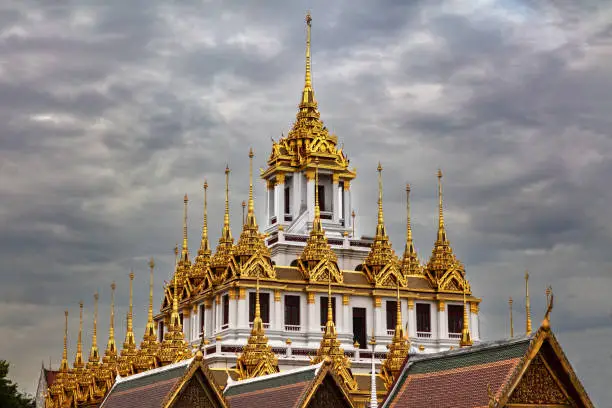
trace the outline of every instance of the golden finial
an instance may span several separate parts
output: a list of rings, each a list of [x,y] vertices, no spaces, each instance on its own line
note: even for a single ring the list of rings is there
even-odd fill
[[[171,323],[174,328],[174,330],[178,331],[182,330],[182,328],[178,311],[178,296],[179,298],[178,289],[177,278],[175,273],[173,285],[174,283],[173,301],[171,319]]]
[[[319,160],[317,157],[315,160],[315,218],[321,217],[320,216],[319,200],[318,187],[318,178]]]
[[[149,263],[150,273],[149,296],[148,315],[147,319],[147,323],[145,331],[145,338],[155,339],[155,325],[153,319],[153,302],[154,280],[154,271],[155,263],[153,257],[151,257]]]
[[[546,304],[548,305],[550,300],[550,296],[552,292],[552,288],[549,284],[549,287],[548,285],[545,292],[546,294]]]
[[[306,45],[306,55],[305,76],[305,88],[309,88],[312,86],[311,67],[311,24],[312,18],[310,12],[308,12],[305,19],[307,27],[306,28],[307,32]]]
[[[123,345],[124,349],[134,348],[136,347],[133,330],[133,284],[134,274],[132,270],[129,275],[130,282],[129,283],[129,307],[127,315],[127,328],[126,333],[125,340]]]
[[[89,358],[87,362],[95,364],[99,363],[100,358],[99,356],[99,352],[97,344],[97,326],[98,308],[98,304],[99,296],[97,290],[94,294],[94,316],[92,334],[92,340]]]
[[[330,323],[333,324],[333,311],[332,307],[331,286],[331,274],[329,274],[328,277],[328,310],[327,312],[328,326]]]
[[[257,225],[254,210],[253,185],[253,160],[254,154],[252,148],[250,148],[248,158],[249,156],[249,193],[247,215],[247,224],[251,227],[256,229]]]
[[[222,233],[222,237],[226,240],[232,240],[231,232],[230,228],[229,205],[229,180],[230,170],[228,165],[226,165],[225,174],[226,178],[225,193],[225,203],[224,224]]]
[[[530,307],[529,288],[529,274],[527,270],[525,273],[525,285],[526,301],[525,305],[526,309],[526,335],[531,335],[532,331],[532,324]]]
[[[188,242],[188,226],[187,222],[188,212],[188,203],[189,201],[186,193],[184,196],[184,205],[183,228],[183,232],[182,255],[182,261],[189,261]]]
[[[378,204],[378,209],[377,226],[376,235],[381,237],[386,236],[386,232],[384,224],[383,205],[383,196],[382,173],[383,169],[379,161],[377,168],[378,174],[378,187],[379,191]]]
[[[242,221],[244,225],[246,222],[245,213],[246,205],[246,201],[243,200],[241,204],[242,208]]]
[[[65,318],[64,339],[63,349],[62,360],[60,366],[60,371],[65,372],[67,372],[69,369],[67,357],[67,343],[68,321],[68,310],[65,310]]]
[[[82,353],[82,336],[83,314],[83,301],[80,301],[79,304],[80,311],[79,324],[79,328],[77,344],[77,351],[75,356],[75,360],[73,364],[73,368],[82,368],[84,365]]]
[[[116,353],[115,335],[114,330],[114,305],[115,293],[116,285],[114,281],[111,284],[111,305],[110,316],[109,333],[109,337],[105,354],[112,355]]]
[[[353,237],[354,239],[355,233],[355,219],[356,215],[354,210],[353,209],[351,213],[352,221],[352,233],[351,237]]]
[[[464,286],[463,293],[463,321],[462,336],[460,342],[460,347],[465,347],[472,346],[473,342],[470,333],[469,328],[468,313],[466,297],[466,290]]]
[[[407,247],[412,241],[411,218],[410,215],[410,195],[411,189],[410,184],[406,183],[406,210],[407,218],[406,229]]]
[[[259,277],[258,275],[256,282],[256,300],[255,315],[254,319],[255,320],[259,323],[261,320],[260,298],[259,291]],[[253,328],[255,329],[256,325],[254,321]],[[262,327],[263,329],[263,324]]]
[[[513,338],[514,336],[513,317],[513,300],[511,296],[508,301],[509,305],[510,324],[510,337]]]
[[[206,180],[205,180],[203,185],[204,191],[204,199],[203,220],[203,224],[202,243],[203,249],[210,251],[208,235],[207,216],[207,192],[208,184]]]
[[[442,179],[443,175],[441,169],[438,169],[437,178],[438,176],[438,185],[439,207],[439,229],[442,230],[444,229],[444,224],[443,203],[442,183]]]

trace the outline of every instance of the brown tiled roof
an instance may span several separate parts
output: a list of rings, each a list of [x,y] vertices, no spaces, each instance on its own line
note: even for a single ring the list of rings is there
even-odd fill
[[[343,273],[344,283],[350,285],[371,285],[365,273],[361,272],[356,272],[352,271],[348,272],[346,271],[342,271]]]
[[[295,407],[296,405],[315,378],[320,365],[307,367],[308,369],[301,369],[293,370],[282,373],[264,376],[251,380],[241,381],[237,383],[229,385],[225,390],[224,394],[229,403],[232,408],[265,407]]]
[[[125,408],[132,407],[149,408],[160,407],[167,396],[174,388],[186,372],[189,367],[191,360],[186,360],[179,363],[146,372],[122,379],[117,381],[102,404],[100,408]]]
[[[277,275],[277,279],[282,280],[288,280],[304,282],[304,278],[300,270],[296,267],[279,266],[275,266],[275,270]]]
[[[488,387],[495,394],[499,393],[504,384],[508,381],[528,349],[532,336],[518,339],[484,344],[467,349],[463,349],[423,356],[411,356],[408,364],[403,370],[385,401],[384,407],[414,407],[461,408],[484,407],[488,406]]]

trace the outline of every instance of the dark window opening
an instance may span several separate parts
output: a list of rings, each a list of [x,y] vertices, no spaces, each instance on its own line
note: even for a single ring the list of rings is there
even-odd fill
[[[199,318],[200,332],[201,333],[203,334],[205,330],[204,331],[205,319],[205,305],[203,304],[199,306],[199,310],[200,314]]]
[[[285,325],[300,326],[300,297],[295,295],[285,295]]]
[[[183,313],[179,313],[179,320],[181,327],[184,327],[183,322]]]
[[[354,341],[358,341],[360,349],[367,349],[366,328],[366,308],[353,308],[353,327]]]
[[[222,302],[222,309],[223,313],[222,320],[223,328],[227,327],[229,324],[229,297],[226,293],[226,295],[223,295]]]
[[[462,332],[463,326],[463,305],[448,305],[448,332],[457,334]]]
[[[387,301],[386,304],[386,316],[387,330],[394,330],[397,324],[397,301]]]
[[[363,264],[360,264],[355,267],[355,271],[361,272],[363,269]]]
[[[297,267],[298,265],[298,260],[296,259],[294,259],[290,264],[291,267]]]
[[[162,340],[163,342],[164,332],[164,322],[162,321],[159,322],[158,335],[160,343]]]
[[[320,185],[317,186],[318,190],[318,195],[319,205],[320,211],[328,211],[326,210],[325,201],[325,191],[324,186]]]
[[[284,190],[284,214],[289,214],[290,212],[290,188],[288,187],[287,186]]]
[[[431,313],[429,304],[425,304],[417,303],[416,305],[417,321],[417,332],[422,332],[427,333],[431,332]]]
[[[325,326],[327,322],[328,304],[328,297],[321,297],[320,321],[321,325],[321,326]],[[332,311],[332,319],[335,325],[336,321],[336,304],[335,300],[336,300],[333,296],[332,298],[332,303],[331,301]]]
[[[269,323],[270,319],[269,318],[270,307],[269,309],[270,296],[269,293],[260,293],[260,310],[261,316],[263,323]],[[249,323],[252,323],[254,321],[256,304],[256,292],[249,292]]]

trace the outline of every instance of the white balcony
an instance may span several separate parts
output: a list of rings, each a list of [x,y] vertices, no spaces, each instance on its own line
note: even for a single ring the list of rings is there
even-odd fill
[[[301,330],[301,326],[299,325],[291,325],[285,324],[285,331],[292,332],[300,332]]]
[[[461,337],[461,333],[449,333],[449,338],[452,339],[460,339]]]
[[[387,334],[387,335],[392,336],[395,334],[395,329],[388,329],[386,330]]]
[[[417,337],[420,338],[430,338],[432,337],[432,333],[430,332],[421,332],[417,331]]]
[[[265,323],[264,321],[263,325],[264,329],[268,329],[270,325],[269,323]],[[253,329],[253,322],[250,322],[249,324],[249,328]]]

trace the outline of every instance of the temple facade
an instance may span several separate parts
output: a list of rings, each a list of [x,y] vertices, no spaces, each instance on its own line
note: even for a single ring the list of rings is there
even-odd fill
[[[308,16],[306,29],[305,78],[295,122],[287,134],[272,144],[266,167],[260,174],[267,187],[264,218],[261,229],[255,216],[252,170],[254,155],[251,150],[250,196],[239,239],[234,241],[229,220],[229,167],[226,172],[224,223],[215,254],[211,252],[205,207],[200,248],[194,260],[190,258],[187,230],[187,197],[184,202],[185,219],[183,245],[177,253],[175,276],[180,294],[180,313],[185,337],[191,345],[206,344],[205,359],[213,366],[234,367],[237,355],[247,343],[255,315],[255,285],[259,279],[261,316],[266,335],[282,370],[307,365],[318,349],[326,322],[327,305],[330,301],[339,340],[355,371],[368,371],[372,351],[367,342],[372,333],[378,340],[374,352],[377,365],[384,360],[398,324],[396,309],[401,309],[401,326],[417,352],[430,353],[458,347],[464,322],[464,295],[469,328],[474,341],[479,342],[478,314],[480,299],[473,295],[462,264],[453,254],[444,221],[442,193],[442,173],[438,172],[439,200],[438,235],[428,262],[422,264],[415,250],[410,223],[409,186],[406,186],[406,238],[403,255],[396,256],[386,230],[383,205],[383,168],[378,164],[378,194],[372,196],[378,203],[377,226],[368,237],[356,235],[351,187],[358,174],[339,145],[338,137],[330,132],[321,119],[312,82],[310,47],[311,20]],[[169,325],[174,287],[168,285],[160,312],[155,318],[160,340]],[[376,170],[376,163],[371,163],[372,172]]]

